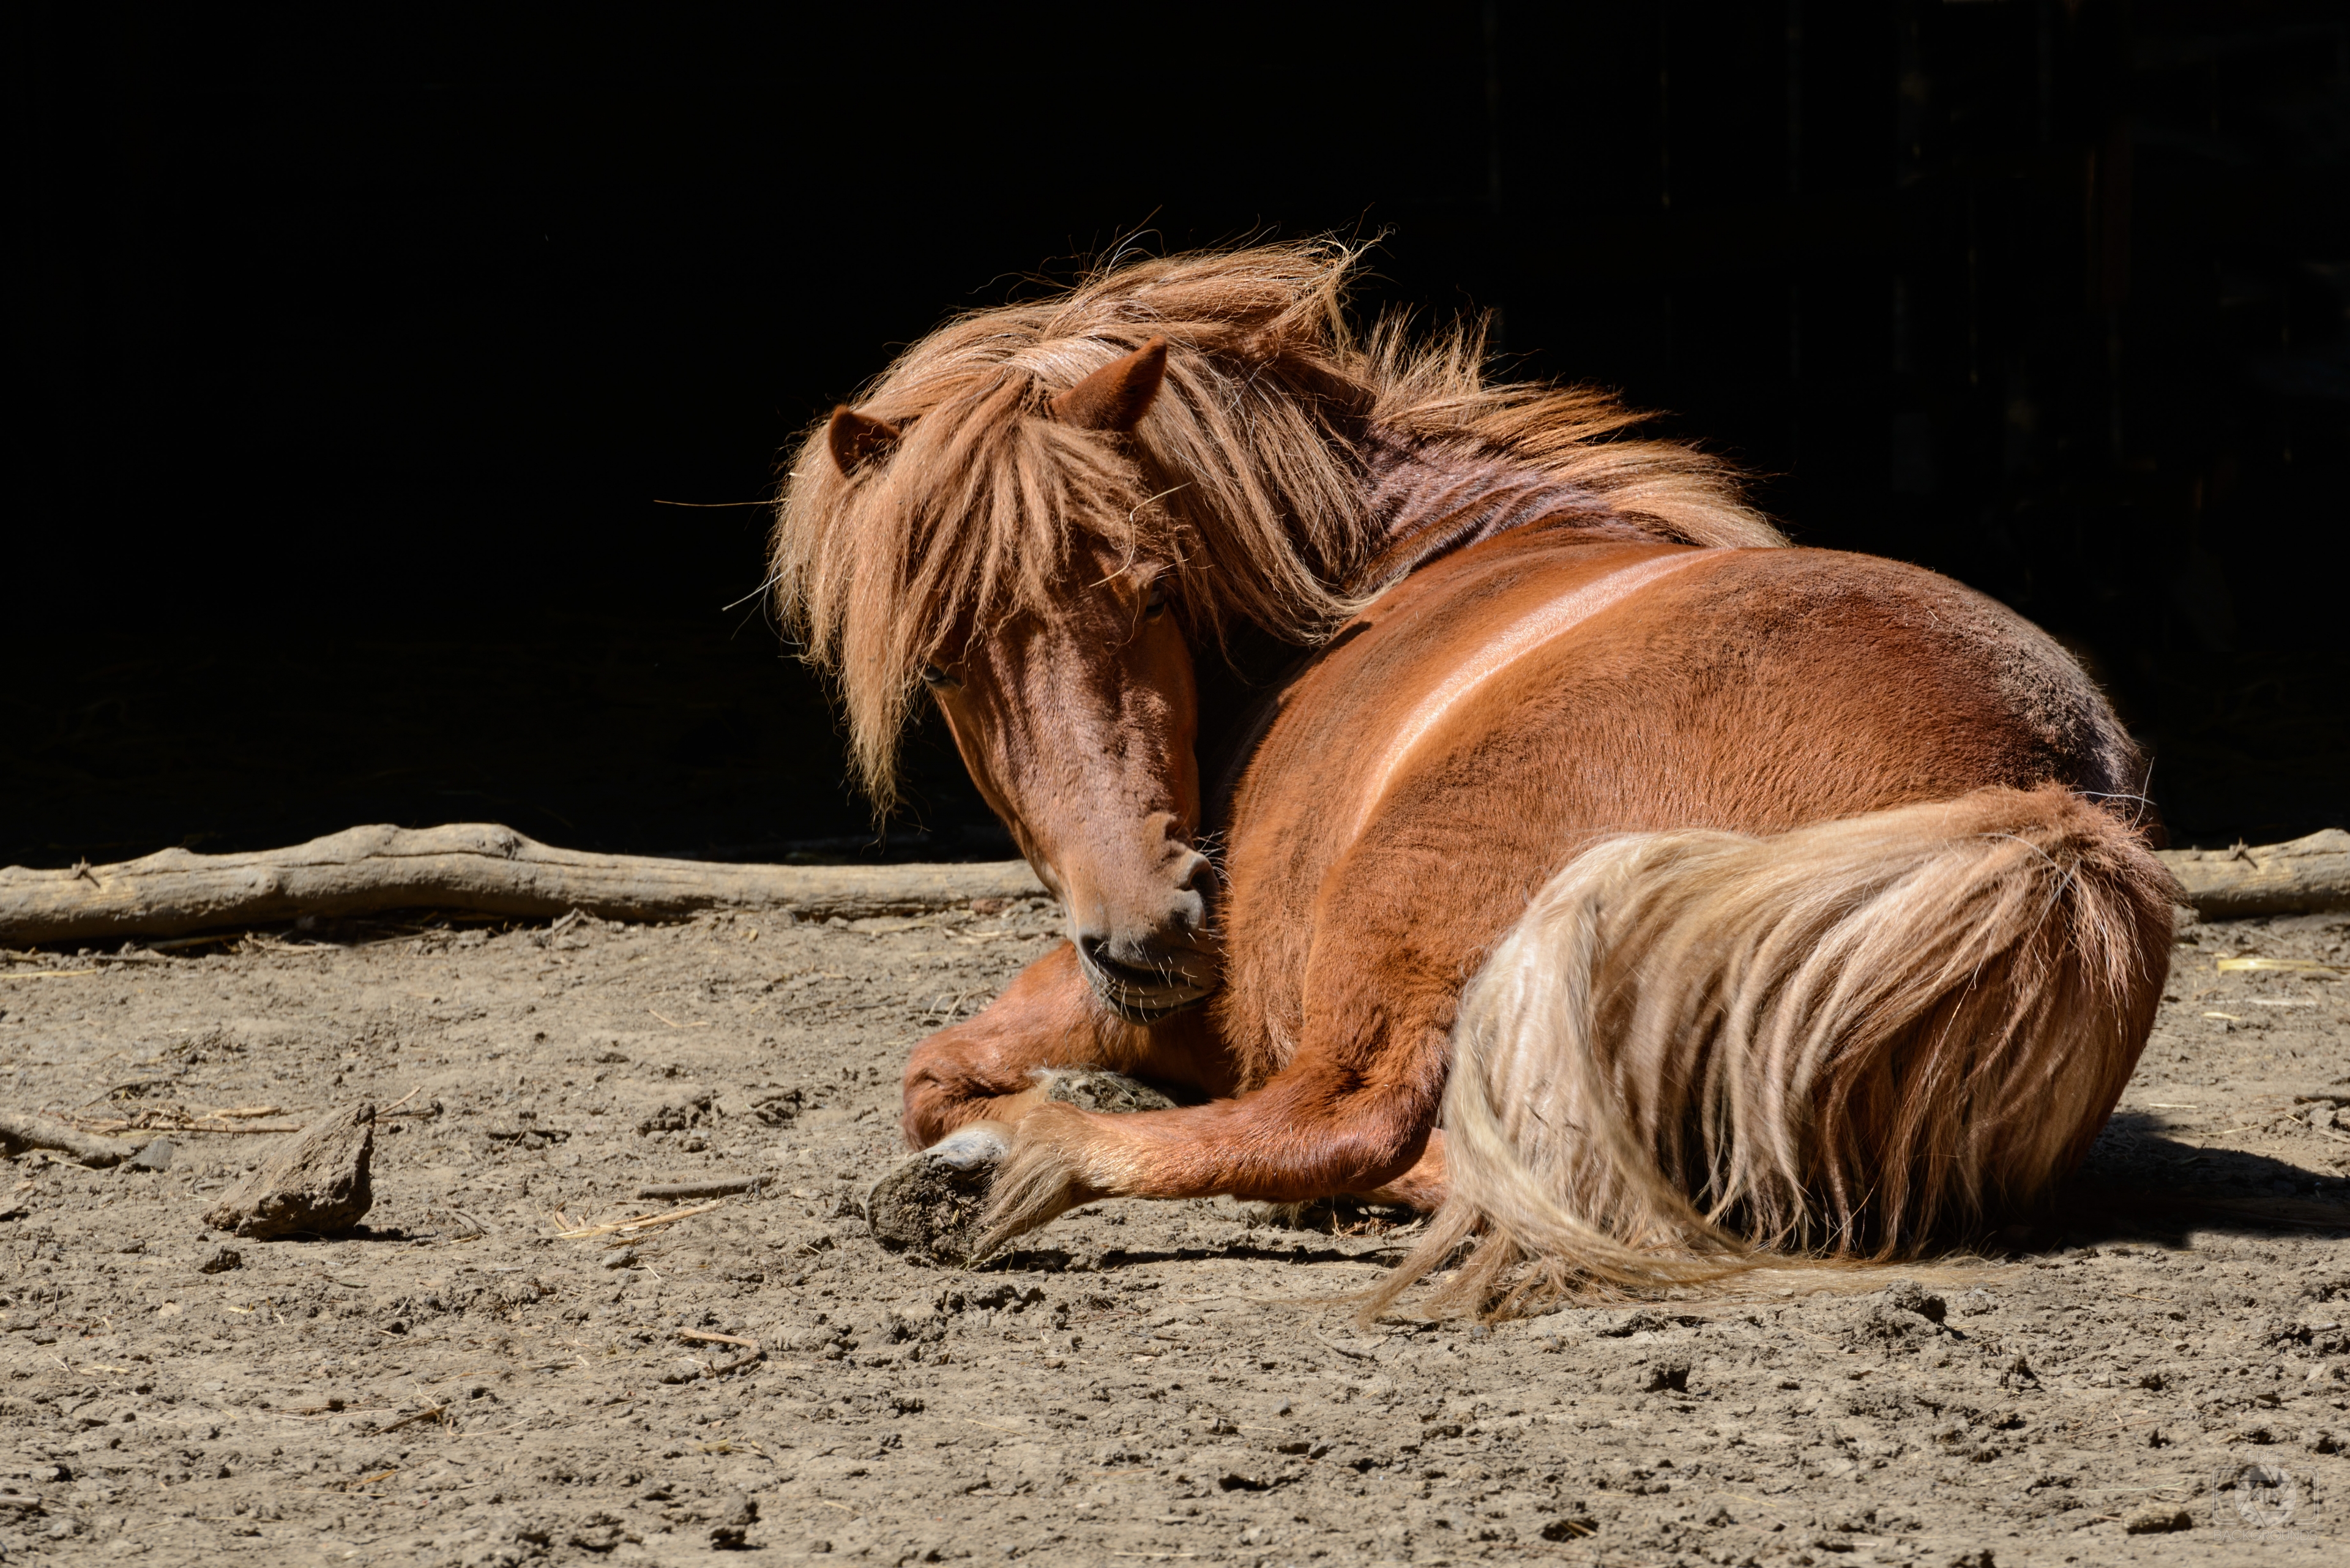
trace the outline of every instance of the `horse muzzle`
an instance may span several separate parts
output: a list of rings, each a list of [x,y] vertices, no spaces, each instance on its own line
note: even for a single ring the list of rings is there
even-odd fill
[[[1154,1023],[1204,1001],[1217,990],[1221,979],[1215,953],[1196,947],[1130,942],[1114,944],[1097,937],[1080,936],[1076,942],[1081,971],[1103,1003],[1122,1019],[1136,1025]]]

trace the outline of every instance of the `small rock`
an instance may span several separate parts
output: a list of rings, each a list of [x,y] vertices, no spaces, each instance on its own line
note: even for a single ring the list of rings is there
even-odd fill
[[[622,1270],[635,1267],[639,1260],[639,1253],[634,1247],[623,1249],[607,1255],[601,1265],[608,1270]]]
[[[124,1163],[123,1169],[153,1172],[160,1172],[169,1168],[175,1153],[174,1146],[167,1139],[159,1137],[150,1142],[137,1154]]]
[[[199,1262],[198,1269],[201,1273],[212,1274],[236,1270],[242,1267],[243,1261],[239,1250],[224,1245],[216,1245],[210,1250]]]
[[[1884,1300],[1888,1306],[1917,1314],[1934,1324],[1943,1324],[1948,1309],[1945,1298],[1927,1292],[1914,1281],[1905,1279],[1896,1282],[1884,1292]]]
[[[2126,1534],[2165,1533],[2187,1530],[2192,1527],[2192,1518],[2186,1510],[2168,1505],[2155,1505],[2143,1508],[2128,1515],[2122,1524]]]
[[[624,1541],[637,1539],[629,1533],[623,1521],[612,1513],[599,1511],[588,1514],[573,1530],[569,1537],[569,1544],[598,1554],[613,1551]]]
[[[1648,1364],[1641,1386],[1643,1392],[1683,1392],[1687,1389],[1692,1364],[1686,1356],[1661,1357]]]
[[[639,1121],[637,1131],[648,1135],[661,1132],[681,1132],[703,1126],[714,1113],[715,1096],[712,1091],[703,1090],[661,1105],[653,1113]]]
[[[726,1495],[720,1503],[717,1521],[710,1530],[710,1542],[716,1550],[747,1550],[753,1548],[748,1534],[749,1527],[757,1521],[758,1503],[744,1493],[733,1492]]]
[[[689,1357],[680,1357],[661,1376],[661,1382],[673,1385],[691,1383],[703,1375],[701,1362]]]
[[[204,1216],[208,1226],[243,1237],[266,1240],[298,1233],[328,1234],[350,1230],[372,1206],[370,1166],[375,1124],[374,1106],[363,1102],[324,1116],[277,1147],[270,1159]]]

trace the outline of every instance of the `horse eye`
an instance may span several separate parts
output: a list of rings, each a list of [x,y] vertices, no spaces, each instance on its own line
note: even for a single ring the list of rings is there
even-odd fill
[[[952,688],[960,684],[955,679],[939,666],[926,663],[920,670],[920,678],[926,685],[938,689]]]
[[[1169,598],[1168,589],[1163,581],[1155,580],[1148,590],[1144,603],[1146,616],[1155,617],[1164,612],[1168,606]]]

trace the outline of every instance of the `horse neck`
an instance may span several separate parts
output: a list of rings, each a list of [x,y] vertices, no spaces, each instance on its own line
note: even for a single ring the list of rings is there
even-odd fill
[[[1392,583],[1443,556],[1509,531],[1534,524],[1564,524],[1601,536],[1643,537],[1643,532],[1617,516],[1599,495],[1505,455],[1462,451],[1375,431],[1363,443],[1367,563],[1354,585],[1358,592]]]

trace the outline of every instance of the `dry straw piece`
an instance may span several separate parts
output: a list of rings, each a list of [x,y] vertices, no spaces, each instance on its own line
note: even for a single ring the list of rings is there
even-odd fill
[[[2219,958],[2215,967],[2220,971],[2272,971],[2314,973],[2338,976],[2350,972],[2350,967],[2316,961],[2262,957]]]
[[[570,1228],[556,1232],[556,1240],[578,1240],[624,1232],[632,1232],[667,1225],[724,1207],[725,1203],[722,1200],[682,1208],[659,1215],[642,1216],[598,1225]]]

